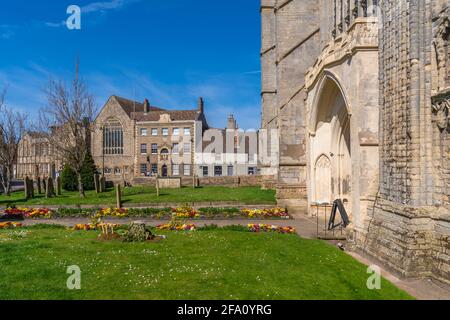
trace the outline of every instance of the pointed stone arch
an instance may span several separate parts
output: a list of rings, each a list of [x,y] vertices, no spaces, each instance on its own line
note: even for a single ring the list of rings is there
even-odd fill
[[[352,107],[349,100],[345,90],[342,85],[337,75],[329,71],[324,71],[322,76],[319,81],[318,86],[317,93],[315,94],[310,113],[309,126],[310,134],[314,135],[316,131],[317,127],[317,121],[319,114],[321,102],[325,98],[327,94],[330,94],[329,90],[330,86],[335,86],[335,89],[339,90],[340,94],[343,98],[348,116],[351,117],[352,115]]]
[[[309,161],[311,170],[310,173],[311,202],[328,203],[341,198],[347,205],[348,212],[351,212],[352,192],[352,169],[351,146],[351,108],[345,95],[345,91],[340,84],[337,77],[330,72],[324,72],[323,77],[319,80],[318,85],[311,109],[309,127],[310,131],[309,146]]]

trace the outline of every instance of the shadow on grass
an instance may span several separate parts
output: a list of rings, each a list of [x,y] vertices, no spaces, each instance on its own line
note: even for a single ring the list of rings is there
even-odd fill
[[[29,202],[25,199],[10,199],[12,200],[6,199],[8,200],[4,200],[0,201],[0,206],[4,206],[8,207],[12,206],[16,204],[21,204]]]

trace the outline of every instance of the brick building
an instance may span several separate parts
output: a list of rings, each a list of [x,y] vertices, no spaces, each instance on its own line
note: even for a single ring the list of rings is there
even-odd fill
[[[198,108],[190,110],[165,110],[150,105],[148,99],[141,103],[118,97],[113,95],[105,105],[94,122],[91,141],[93,158],[100,172],[104,172],[107,179],[113,181],[121,181],[132,182],[134,178],[155,176],[168,177],[191,177],[194,172],[194,154],[196,139],[201,139],[204,130],[209,129],[204,113],[204,106],[203,99],[199,99]]]

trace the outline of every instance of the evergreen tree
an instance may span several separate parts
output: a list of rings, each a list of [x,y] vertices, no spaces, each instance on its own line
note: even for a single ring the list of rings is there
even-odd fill
[[[66,164],[64,167],[63,171],[61,173],[61,178],[62,188],[66,191],[77,191],[78,189],[78,185],[76,173]]]
[[[95,163],[92,156],[90,152],[86,155],[81,172],[83,185],[85,190],[95,190],[94,176],[97,172],[97,167],[96,169]]]
[[[86,156],[81,172],[84,190],[95,190],[94,176],[97,172],[95,164],[91,154],[89,152]],[[78,191],[78,182],[77,177],[75,171],[71,169],[68,165],[65,165],[63,170],[61,174],[61,178],[62,188],[66,191]]]

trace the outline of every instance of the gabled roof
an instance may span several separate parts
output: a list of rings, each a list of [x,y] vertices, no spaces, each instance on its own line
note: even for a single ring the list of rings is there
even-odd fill
[[[193,121],[200,120],[200,112],[197,110],[167,110],[154,106],[149,106],[149,113],[144,113],[144,105],[143,103],[116,96],[112,96],[118,103],[129,117],[133,118],[137,121],[159,121],[161,115],[166,114],[170,115],[172,121]]]
[[[127,114],[130,118],[132,114],[136,109],[136,113],[142,112],[143,113],[144,104],[141,102],[134,101],[124,98],[117,96],[112,96],[119,104]],[[162,111],[165,110],[154,106],[150,106],[149,110],[152,111]]]

